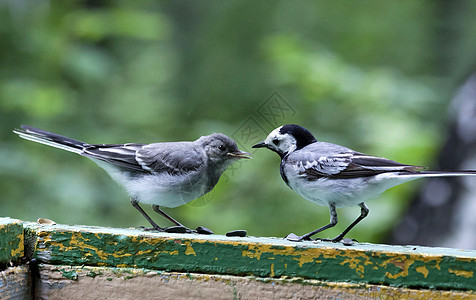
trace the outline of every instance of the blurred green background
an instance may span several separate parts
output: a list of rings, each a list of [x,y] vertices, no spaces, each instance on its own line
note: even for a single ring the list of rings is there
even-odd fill
[[[148,226],[147,222],[130,204],[126,193],[92,162],[74,154],[19,139],[11,130],[24,123],[91,143],[149,142],[191,140],[213,132],[221,132],[234,137],[244,151],[278,125],[296,123],[308,128],[320,140],[342,144],[360,151],[412,164],[432,166],[446,135],[448,102],[476,57],[476,1],[311,1],[52,1],[0,1],[0,135],[0,215],[32,221],[40,217],[52,219],[59,223],[125,227]],[[288,188],[279,176],[279,156],[269,151],[255,151],[254,159],[236,165],[226,173],[211,193],[184,206],[166,211],[192,228],[202,224],[220,234],[235,229],[247,229],[251,236],[284,236],[290,232],[302,234],[329,223],[328,209],[306,201]],[[350,234],[356,239],[372,242],[382,241],[399,218],[419,184],[415,182],[394,188],[368,204],[371,215]],[[359,207],[339,209],[339,225],[322,236],[334,237],[359,214]],[[160,225],[170,225],[158,215],[153,215]]]

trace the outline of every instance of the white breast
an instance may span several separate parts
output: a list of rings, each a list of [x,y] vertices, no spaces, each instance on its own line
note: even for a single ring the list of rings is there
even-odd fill
[[[158,174],[148,174],[133,176],[128,176],[126,172],[121,172],[118,168],[110,164],[98,160],[92,159],[102,168],[117,182],[124,187],[130,196],[145,204],[152,204],[172,208],[182,205],[202,196],[207,192],[207,187],[206,176],[201,176],[195,172],[189,172],[187,176],[170,175],[166,173]]]
[[[174,176],[166,174],[161,175],[146,175],[135,178],[137,179],[128,180],[124,185],[129,194],[130,195],[135,197],[139,202],[147,204],[153,204],[161,206],[173,208],[187,203],[195,199],[200,197],[206,193],[205,189],[206,184],[203,176]]]
[[[297,167],[287,165],[284,170],[290,187],[301,196],[306,199],[320,205],[327,206],[331,203],[334,203],[336,207],[354,206],[369,199],[372,199],[377,197],[386,190],[401,183],[415,179],[417,177],[400,177],[393,173],[384,173],[374,176],[357,178],[343,179],[321,178],[310,182],[305,175],[300,175]]]

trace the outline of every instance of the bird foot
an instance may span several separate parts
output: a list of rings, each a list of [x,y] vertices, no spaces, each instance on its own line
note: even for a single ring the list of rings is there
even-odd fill
[[[309,241],[317,242],[321,241],[326,242],[331,242],[335,243],[340,242],[344,245],[347,246],[355,245],[353,244],[358,243],[358,241],[354,239],[346,238],[337,237],[333,239],[324,238],[320,238],[312,239],[308,237],[304,236],[299,236],[293,233],[290,233],[284,238],[290,241],[296,242]]]
[[[344,245],[347,246],[351,246],[359,242],[355,239],[345,238],[341,238],[337,237],[333,239],[317,238],[313,241],[315,242],[322,241],[327,242],[331,242],[336,243],[340,242]]]
[[[155,231],[159,232],[176,233],[195,233],[199,234],[210,235],[214,233],[214,232],[207,228],[202,226],[197,227],[195,230],[190,229],[184,226],[174,226],[163,228],[156,226],[158,227],[147,228],[143,226],[139,226],[139,228],[145,231]]]
[[[143,226],[141,226],[137,227],[145,231],[151,231],[164,232],[164,229],[159,227],[148,228]]]
[[[148,228],[141,226],[139,228],[145,231],[168,232],[166,233],[190,233],[193,231],[183,226],[174,226],[163,228],[157,226],[157,227]]]
[[[337,242],[340,240],[325,238],[317,238],[312,241],[319,242],[317,241],[330,242]]]

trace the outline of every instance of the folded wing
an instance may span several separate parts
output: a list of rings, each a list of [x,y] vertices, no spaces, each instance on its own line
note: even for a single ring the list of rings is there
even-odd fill
[[[174,175],[179,175],[198,170],[205,162],[203,157],[194,147],[190,147],[190,145],[185,145],[193,142],[179,142],[177,143],[160,143],[147,145],[138,150],[136,156],[136,160],[141,166],[143,168],[153,173],[161,173],[165,172]]]
[[[380,157],[365,155],[348,149],[348,151],[327,155],[317,152],[307,152],[301,160],[293,162],[297,165],[300,175],[305,177],[309,180],[315,180],[326,177],[329,178],[344,179],[373,176],[381,173],[390,172],[418,173],[423,167],[399,163],[395,161]]]

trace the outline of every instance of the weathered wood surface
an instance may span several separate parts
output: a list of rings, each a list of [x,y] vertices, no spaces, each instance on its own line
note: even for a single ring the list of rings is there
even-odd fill
[[[38,281],[36,297],[38,299],[147,299],[290,299],[416,299],[426,300],[431,299],[476,299],[476,294],[468,292],[461,292],[434,290],[418,290],[366,284],[340,283],[327,283],[322,281],[291,278],[261,278],[250,276],[243,277],[239,276],[168,272],[146,269],[117,268],[109,267],[77,267],[54,265],[42,265],[38,268],[41,275]]]
[[[26,223],[25,229],[34,250],[34,257],[41,263],[58,265],[87,266],[103,266],[125,268],[140,268],[165,271],[263,277],[277,278],[282,276],[333,282],[349,282],[357,284],[374,284],[401,287],[467,290],[476,290],[476,252],[442,248],[433,248],[410,246],[392,246],[369,244],[356,244],[352,246],[323,242],[315,243],[311,242],[295,243],[276,238],[234,238],[216,235],[208,236],[189,234],[178,234],[156,233],[133,229],[121,229],[81,226],[53,225],[41,225]]]
[[[8,300],[10,299],[14,300],[21,299],[31,299],[31,282],[29,279],[29,274],[27,266],[17,266],[8,268],[0,272],[0,299],[4,300]]]

